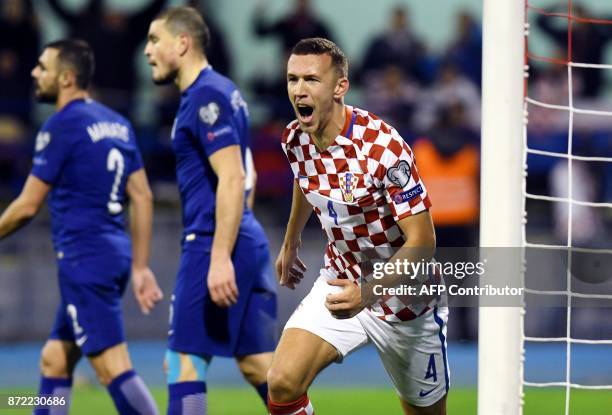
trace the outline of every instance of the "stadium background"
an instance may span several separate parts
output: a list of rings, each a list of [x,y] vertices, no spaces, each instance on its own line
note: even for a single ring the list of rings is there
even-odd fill
[[[376,5],[365,1],[311,1],[313,15],[328,27],[332,38],[347,52],[351,65],[351,92],[346,102],[373,111],[394,124],[410,144],[429,144],[448,157],[460,153],[479,154],[481,3],[474,0],[457,0],[441,6],[435,2],[379,0]],[[259,10],[262,24],[277,21],[292,12],[297,2],[278,0],[264,2],[232,0],[196,2],[216,28],[224,44],[212,43],[221,61],[211,63],[232,76],[246,95],[251,113],[254,157],[259,176],[255,211],[270,239],[272,257],[278,252],[289,210],[291,182],[290,171],[278,144],[282,127],[292,118],[283,85],[284,61],[281,35],[257,36],[255,28]],[[133,56],[137,82],[129,87],[113,85],[95,89],[102,100],[129,114],[135,125],[156,199],[152,265],[165,293],[165,299],[149,317],[141,316],[129,291],[125,298],[125,321],[136,367],[150,384],[163,386],[161,367],[170,295],[179,260],[180,207],[173,179],[173,162],[168,135],[177,98],[171,88],[155,89],[149,80],[149,69],[142,54],[143,36]],[[38,351],[52,323],[58,298],[54,257],[50,241],[47,211],[43,211],[29,226],[0,245],[0,388],[31,388],[36,384]],[[0,7],[0,202],[2,208],[17,195],[28,172],[36,130],[53,108],[32,103],[29,70],[43,43],[74,32],[44,0],[34,1],[32,19],[13,17],[23,0],[5,0]],[[449,352],[454,386],[472,389],[476,383],[477,309],[456,309],[449,322]],[[316,385],[327,386],[391,388],[373,350],[367,349],[324,374]],[[391,13],[398,5],[407,12],[409,33],[398,37],[419,51],[377,66],[377,62],[366,57],[371,42],[391,26]],[[587,383],[609,383],[612,370],[610,345],[574,352],[575,378]],[[545,344],[528,348],[527,377],[546,381],[563,376],[563,349]],[[451,214],[441,217],[438,232],[441,244],[472,245],[477,243],[478,212],[469,209],[458,220]],[[529,203],[529,233],[543,241],[559,240],[557,215],[550,204]],[[603,156],[612,154],[612,124],[609,120],[594,127],[586,119],[575,126],[587,150]],[[108,0],[100,23],[127,32],[123,19],[148,7],[150,0]],[[579,310],[573,317],[584,338],[612,338],[612,321],[597,310]],[[612,166],[602,164],[588,170],[584,186],[595,201],[612,201]],[[314,219],[305,231],[303,255],[312,279],[322,262],[324,237]],[[565,327],[562,310],[542,309],[537,318],[526,319],[526,332],[553,336]],[[555,184],[555,165],[550,159],[530,158],[529,186],[546,192]],[[563,130],[549,113],[540,114],[535,135],[543,149],[554,149]],[[598,226],[584,237],[583,244],[610,247],[611,216],[595,209],[584,217],[596,217]],[[211,385],[236,386],[242,383],[233,363],[219,358],[211,370]],[[295,291],[279,290],[280,327],[309,288],[307,281]],[[529,49],[541,55],[553,55],[559,46],[533,21]],[[593,96],[586,92],[583,98],[603,109],[612,108],[607,71]],[[478,205],[478,171],[470,168],[460,177],[468,191],[466,206]],[[545,95],[555,67],[541,64],[529,86]],[[581,3],[597,18],[612,17],[612,3],[585,0]],[[125,61],[101,60],[98,53],[98,72],[130,67]],[[70,11],[80,12],[88,0],[57,0]],[[14,37],[5,22],[25,21],[17,28],[35,36]],[[93,374],[82,363],[78,378],[85,383],[96,383]],[[612,48],[604,42],[604,62],[612,63]],[[538,270],[553,279],[560,269]],[[547,7],[559,2],[533,1],[536,6]],[[426,165],[416,152],[421,168]]]

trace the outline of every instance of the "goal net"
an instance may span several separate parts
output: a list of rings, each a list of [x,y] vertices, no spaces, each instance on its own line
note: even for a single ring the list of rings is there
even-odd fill
[[[612,331],[609,323],[612,304],[612,240],[609,223],[612,216],[612,105],[606,103],[605,81],[612,66],[605,60],[605,44],[612,39],[612,20],[598,18],[570,0],[517,2],[512,0],[485,0],[483,4],[483,91],[481,207],[481,246],[523,249],[524,267],[522,274],[513,277],[523,279],[525,294],[523,307],[481,307],[479,321],[479,361],[478,410],[480,414],[507,414],[536,413],[529,410],[530,390],[554,390],[550,397],[563,402],[550,402],[562,415],[586,413],[571,397],[577,392],[612,393]],[[590,377],[579,373],[585,356],[604,356],[599,366],[590,368]],[[541,355],[532,351],[544,350],[552,359],[545,364],[554,367],[542,371]],[[536,31],[547,41],[533,39]]]

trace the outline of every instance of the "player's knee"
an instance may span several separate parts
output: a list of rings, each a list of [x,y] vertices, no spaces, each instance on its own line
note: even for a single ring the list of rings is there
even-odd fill
[[[251,384],[256,386],[266,382],[266,371],[259,368],[253,365],[241,365],[240,368],[242,374],[247,381]]]
[[[41,351],[40,364],[40,369],[43,376],[47,377],[66,378],[71,375],[71,371],[69,367],[68,360],[66,353],[61,346],[61,345],[56,342],[47,342]]]
[[[263,353],[265,354],[252,355],[238,359],[238,366],[245,379],[251,384],[255,386],[261,385],[267,381],[267,373],[272,360],[272,353]]]
[[[298,398],[306,392],[306,384],[302,381],[289,370],[279,367],[274,367],[273,365],[267,373],[268,390],[272,399],[276,402],[281,402],[292,401]]]
[[[206,381],[206,377],[208,365],[210,358],[197,355],[180,353],[172,350],[167,350],[164,362],[166,369],[167,379],[167,383],[170,384],[181,382],[199,381],[204,382]]]

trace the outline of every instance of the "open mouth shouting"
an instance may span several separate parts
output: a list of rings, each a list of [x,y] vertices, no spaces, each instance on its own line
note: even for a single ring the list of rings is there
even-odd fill
[[[296,105],[299,121],[303,123],[308,124],[312,121],[313,117],[314,109],[313,107],[302,103]]]

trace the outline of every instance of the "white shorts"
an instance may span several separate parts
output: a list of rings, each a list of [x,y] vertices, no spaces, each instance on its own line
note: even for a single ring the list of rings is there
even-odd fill
[[[371,342],[374,344],[385,368],[401,398],[412,405],[423,407],[432,405],[445,396],[449,389],[450,378],[446,349],[446,325],[448,314],[448,307],[434,308],[414,320],[397,323],[390,323],[382,320],[366,309],[351,319],[335,319],[324,305],[326,295],[342,288],[328,285],[325,277],[326,271],[322,269],[322,274],[316,281],[310,292],[303,300],[285,325],[285,329],[297,328],[309,331],[334,346],[339,354],[338,363],[347,355]]]

